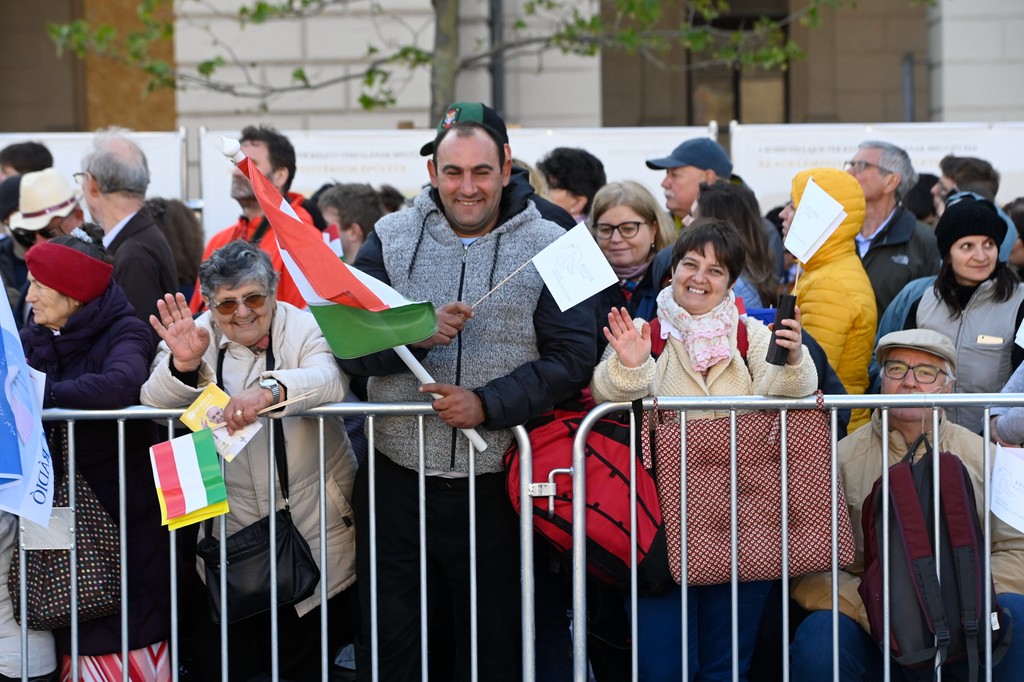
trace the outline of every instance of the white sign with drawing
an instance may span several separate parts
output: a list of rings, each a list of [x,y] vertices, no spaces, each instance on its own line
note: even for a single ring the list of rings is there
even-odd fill
[[[532,261],[559,307],[563,312],[617,282],[617,277],[585,224],[581,223],[536,255]]]
[[[991,505],[992,513],[1019,531],[1024,533],[1024,449],[1004,447],[1000,445],[997,449],[992,474]]]
[[[786,249],[802,263],[807,263],[813,255],[840,225],[847,215],[842,205],[815,183],[812,176],[808,181],[784,244]]]

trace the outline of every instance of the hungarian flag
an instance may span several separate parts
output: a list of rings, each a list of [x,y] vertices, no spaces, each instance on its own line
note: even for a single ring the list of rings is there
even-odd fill
[[[250,180],[256,197],[274,232],[283,261],[324,334],[334,354],[341,358],[352,358],[420,341],[433,335],[437,329],[433,305],[428,302],[411,302],[389,286],[342,262],[332,248],[300,221],[288,203],[249,159],[245,158],[237,166]]]
[[[162,524],[174,529],[228,512],[226,490],[211,430],[204,429],[150,447],[151,462],[162,514]]]

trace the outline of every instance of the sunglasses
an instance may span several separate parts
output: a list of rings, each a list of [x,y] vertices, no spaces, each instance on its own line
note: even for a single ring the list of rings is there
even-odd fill
[[[228,315],[235,313],[239,305],[243,304],[251,310],[260,309],[264,304],[268,295],[265,293],[254,293],[246,296],[242,299],[229,299],[216,303],[210,303],[211,307],[215,309],[221,314]]]
[[[37,235],[47,240],[50,240],[60,236],[61,232],[59,229],[51,227],[45,227],[39,230],[30,230],[23,228],[13,228],[12,233],[24,242],[31,243],[35,243]]]

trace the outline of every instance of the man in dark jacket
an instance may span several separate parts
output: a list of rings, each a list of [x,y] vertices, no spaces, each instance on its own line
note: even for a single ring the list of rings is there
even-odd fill
[[[90,214],[104,231],[103,244],[114,261],[114,278],[125,291],[137,317],[148,324],[149,316],[157,313],[156,303],[165,293],[178,291],[178,283],[173,254],[165,237],[143,204],[150,177],[145,155],[135,143],[117,131],[100,131],[94,140],[93,150],[83,159],[83,172],[78,175]]]
[[[893,299],[909,281],[938,273],[940,259],[933,231],[902,206],[901,199],[917,183],[917,175],[906,152],[897,146],[881,141],[867,141],[860,144],[852,160],[846,162],[845,168],[860,184],[865,196],[866,212],[860,234],[855,238],[859,254],[874,290],[879,320]]]
[[[366,467],[357,474],[355,498],[356,517],[376,522],[378,671],[381,680],[417,680],[421,678],[419,604],[419,486],[425,487],[426,551],[430,603],[451,605],[455,622],[455,643],[430,639],[439,648],[453,647],[457,679],[468,679],[471,574],[476,573],[480,680],[520,680],[519,556],[518,521],[505,489],[502,457],[513,436],[508,429],[574,398],[588,384],[596,359],[592,333],[594,312],[586,302],[562,313],[534,268],[516,270],[564,233],[560,227],[542,218],[525,187],[510,184],[511,152],[498,131],[476,119],[450,119],[435,138],[428,167],[432,186],[418,196],[412,208],[382,217],[359,252],[354,267],[390,285],[407,298],[432,301],[438,309],[437,333],[410,347],[438,383],[422,385],[391,350],[340,363],[353,375],[369,376],[368,398],[375,402],[431,400],[437,416],[426,419],[421,437],[414,419],[378,417],[374,431],[376,507],[370,515]],[[370,523],[357,525],[357,571],[364,626],[357,649],[359,677],[370,674]],[[469,486],[475,488],[476,566],[469,565]],[[487,449],[473,454],[461,429],[476,429],[487,443]],[[485,302],[470,307],[491,291]]]

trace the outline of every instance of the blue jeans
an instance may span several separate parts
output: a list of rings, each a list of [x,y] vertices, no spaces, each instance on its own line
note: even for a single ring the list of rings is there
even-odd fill
[[[703,682],[732,680],[731,635],[731,593],[729,584],[688,587],[688,636],[689,682],[696,680]],[[677,586],[667,594],[656,597],[640,597],[637,602],[639,678],[642,682],[677,682],[682,679],[682,658],[681,654],[682,632],[681,588]],[[758,630],[762,608],[772,585],[770,581],[738,583],[738,637],[740,682],[745,682]]]
[[[792,682],[813,682],[832,679],[832,640],[831,611],[819,611],[811,614],[800,625],[790,647]],[[871,636],[852,619],[840,613],[839,618],[839,665],[841,682],[866,682],[882,679],[883,661],[880,649]],[[993,682],[1014,682],[1020,679],[1024,665],[1024,595],[1005,593],[998,596],[1001,607],[1010,612],[1016,630],[1006,653],[993,670]],[[911,682],[918,680],[932,680],[932,670],[908,671],[893,663],[890,667],[892,680]],[[943,680],[967,680],[967,662],[957,662],[943,666]],[[994,631],[992,640],[996,641],[1000,633]]]

